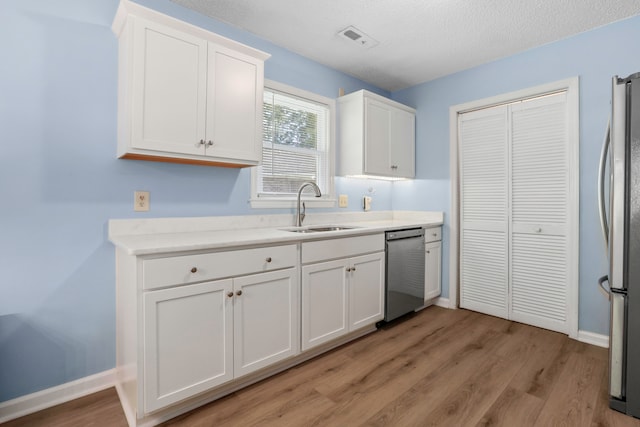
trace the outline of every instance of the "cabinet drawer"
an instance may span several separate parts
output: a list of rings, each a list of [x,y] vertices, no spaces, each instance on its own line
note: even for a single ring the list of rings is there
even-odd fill
[[[152,289],[169,286],[242,275],[273,270],[295,266],[297,255],[296,245],[287,245],[270,247],[181,256],[142,260],[143,289]]]
[[[441,233],[442,228],[440,227],[437,227],[433,228],[429,228],[425,229],[425,242],[431,242],[438,241],[442,240]]]
[[[325,240],[319,241],[302,243],[302,264],[317,262],[325,260],[342,258],[354,256],[361,254],[384,251],[385,245],[385,241],[384,234],[370,235],[346,238]]]

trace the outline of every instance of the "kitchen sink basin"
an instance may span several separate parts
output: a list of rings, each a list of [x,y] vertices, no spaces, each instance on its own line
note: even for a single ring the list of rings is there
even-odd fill
[[[309,226],[302,228],[294,228],[284,229],[284,231],[294,232],[299,233],[306,233],[325,232],[336,231],[347,230],[356,228],[357,227],[343,226]]]

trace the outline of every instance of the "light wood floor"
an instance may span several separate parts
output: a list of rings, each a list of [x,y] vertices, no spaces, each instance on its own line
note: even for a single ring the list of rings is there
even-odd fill
[[[437,307],[430,307],[404,321],[388,327],[289,370],[168,422],[169,426],[499,426],[640,426],[640,420],[625,416],[609,409],[607,399],[607,350],[578,342],[560,334],[464,310],[449,310]],[[5,426],[125,426],[126,422],[114,388],[9,422]]]

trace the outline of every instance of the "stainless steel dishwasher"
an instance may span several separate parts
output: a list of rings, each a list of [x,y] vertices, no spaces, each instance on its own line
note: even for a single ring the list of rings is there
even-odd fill
[[[425,264],[424,231],[421,227],[412,229],[400,230],[386,232],[386,286],[385,315],[384,320],[388,322],[410,312],[414,311],[424,305],[425,279]]]

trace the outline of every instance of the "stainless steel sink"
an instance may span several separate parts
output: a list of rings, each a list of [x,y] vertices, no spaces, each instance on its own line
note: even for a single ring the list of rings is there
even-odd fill
[[[342,226],[309,226],[302,228],[294,228],[284,229],[284,231],[294,232],[299,233],[309,233],[322,232],[339,231],[353,229],[358,227]]]

